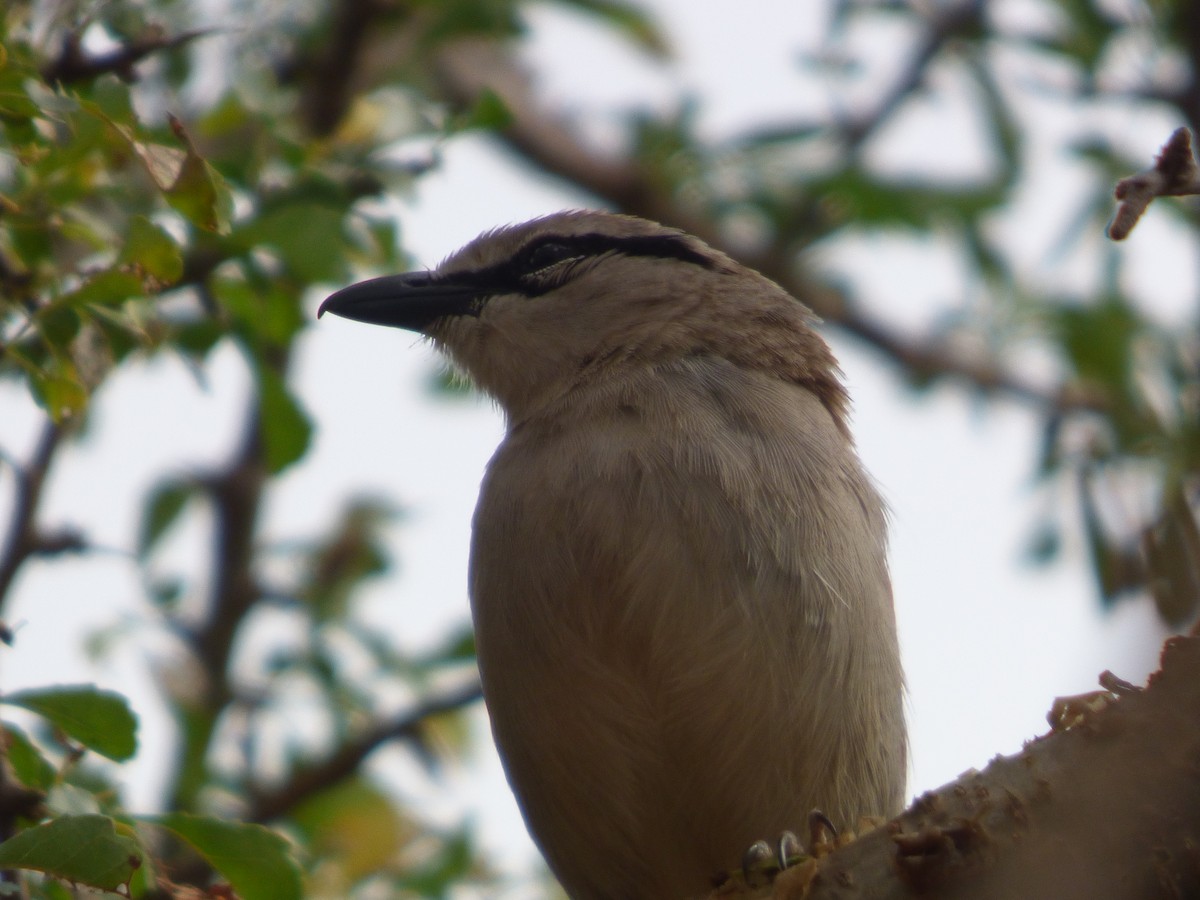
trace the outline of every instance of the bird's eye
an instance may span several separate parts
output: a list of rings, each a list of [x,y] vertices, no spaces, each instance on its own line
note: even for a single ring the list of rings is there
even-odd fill
[[[534,273],[569,259],[577,258],[582,255],[578,248],[566,243],[558,242],[546,242],[535,247],[528,254],[526,260],[526,268],[528,272]]]

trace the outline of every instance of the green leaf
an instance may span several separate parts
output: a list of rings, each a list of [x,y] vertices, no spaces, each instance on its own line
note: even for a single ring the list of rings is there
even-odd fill
[[[276,249],[290,273],[302,282],[339,281],[345,274],[343,227],[343,210],[317,200],[305,198],[275,206],[264,212],[247,230],[246,238],[255,244],[266,244]]]
[[[205,230],[221,234],[228,234],[232,203],[230,190],[218,172],[199,156],[189,152],[184,161],[177,179],[165,195],[169,204],[194,224]]]
[[[1109,295],[1096,305],[1064,306],[1052,312],[1054,325],[1075,369],[1081,377],[1094,380],[1112,389],[1119,394],[1124,392],[1132,373],[1133,344],[1140,330],[1140,322],[1135,312],[1123,298]]]
[[[61,422],[80,413],[87,407],[88,393],[73,364],[66,357],[56,356],[51,359],[47,367],[32,374],[31,385],[34,395],[38,402],[49,414],[55,422]]]
[[[115,306],[133,297],[144,296],[145,286],[142,279],[133,273],[115,268],[110,268],[99,272],[92,276],[77,289],[59,299],[55,305],[66,303],[77,308],[85,304],[93,304],[103,306]]]
[[[665,59],[670,55],[667,40],[658,25],[641,6],[615,0],[558,0],[561,4],[595,16],[618,31],[640,48],[656,58]]]
[[[312,425],[307,415],[289,391],[278,374],[264,366],[258,366],[260,424],[265,458],[270,472],[275,475],[301,458],[307,450],[311,439]]]
[[[840,221],[852,221],[858,229],[896,229],[926,231],[946,222],[957,222],[978,217],[1008,200],[1007,174],[992,182],[949,186],[919,179],[884,180],[861,168],[852,167],[823,178],[813,180],[806,186],[811,195],[821,197],[836,209]]]
[[[297,292],[274,285],[250,284],[243,279],[230,277],[214,279],[211,286],[213,292],[224,308],[228,310],[241,328],[253,335],[257,344],[260,340],[283,348],[291,339],[305,324],[305,319],[301,311]]]
[[[346,878],[351,882],[387,868],[407,841],[413,838],[413,826],[396,807],[391,797],[368,779],[354,775],[309,798],[296,809],[290,817],[307,839],[305,843],[318,858],[335,858]]]
[[[22,730],[11,724],[5,723],[2,728],[5,755],[17,779],[26,786],[43,791],[48,790],[56,781],[56,769],[42,754]]]
[[[26,87],[29,72],[10,66],[0,68],[0,117],[4,117],[8,126],[17,122],[26,122],[35,118],[40,110],[36,101],[28,95]],[[4,44],[0,44],[1,51]]]
[[[154,547],[166,531],[177,518],[196,489],[193,483],[170,481],[156,486],[146,502],[141,529],[138,540],[138,556],[143,559]]]
[[[39,310],[36,316],[36,321],[45,340],[59,350],[66,350],[77,335],[81,326],[81,321],[77,312],[66,302],[60,300],[47,305]]]
[[[82,104],[83,109],[90,115],[107,124],[113,133],[141,161],[154,184],[170,205],[195,225],[205,230],[223,234],[228,232],[232,203],[229,189],[219,174],[196,152],[182,123],[172,116],[170,122],[173,133],[183,148],[140,140],[130,127],[114,119],[98,104],[89,101]]]
[[[175,283],[182,276],[183,262],[179,246],[165,231],[143,216],[136,216],[131,220],[128,236],[119,256],[118,263],[131,267],[148,282],[147,289],[158,289]]]
[[[20,832],[0,845],[0,867],[31,869],[74,883],[109,891],[127,885],[142,863],[145,852],[129,828],[99,814],[61,817]]]
[[[230,884],[243,900],[298,900],[302,895],[301,873],[286,840],[277,833],[261,825],[233,822],[181,813],[171,813],[160,816],[144,817],[139,820],[166,828],[196,849]]]
[[[1200,530],[1185,490],[1175,488],[1163,502],[1164,508],[1156,523],[1144,533],[1142,543],[1148,571],[1148,586],[1161,616],[1171,626],[1181,628],[1195,617],[1197,606],[1200,602]]]
[[[461,124],[461,129],[480,129],[490,131],[499,131],[511,124],[513,117],[511,112],[501,97],[491,89],[484,89],[477,98]]]
[[[1104,9],[1104,5],[1085,0],[1060,0],[1061,25],[1051,38],[1036,38],[1030,42],[1036,45],[1041,44],[1070,58],[1072,62],[1080,63],[1088,71],[1095,70],[1119,27],[1119,20]]]
[[[462,881],[471,871],[475,864],[476,854],[473,842],[466,832],[448,834],[432,854],[422,860],[420,865],[405,873],[401,883],[407,891],[423,897],[443,897],[450,893],[453,885]]]
[[[163,613],[173,614],[184,594],[186,585],[183,579],[176,577],[163,577],[150,580],[147,585],[147,592],[152,603]]]
[[[26,709],[41,715],[70,737],[86,747],[112,760],[123,761],[133,756],[137,747],[137,720],[124,697],[114,692],[100,690],[92,685],[69,685],[22,691],[0,697],[0,702]]]

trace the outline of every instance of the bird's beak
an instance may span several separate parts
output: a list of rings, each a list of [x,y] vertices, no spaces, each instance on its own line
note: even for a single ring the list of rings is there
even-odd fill
[[[352,285],[336,292],[324,300],[318,311],[318,318],[327,312],[360,322],[398,327],[423,333],[435,322],[448,317],[477,314],[480,296],[479,287],[460,282],[437,280],[428,272],[413,272],[397,275],[380,277]]]

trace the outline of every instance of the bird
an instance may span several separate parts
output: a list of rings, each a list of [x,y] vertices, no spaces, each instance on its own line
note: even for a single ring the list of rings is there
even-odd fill
[[[667,900],[703,894],[715,872],[731,870],[754,841],[802,826],[816,809],[839,828],[853,827],[860,816],[892,816],[902,807],[907,768],[904,686],[888,565],[886,506],[854,448],[842,375],[811,311],[779,285],[688,233],[644,219],[602,211],[570,210],[485,232],[431,270],[379,277],[336,291],[318,310],[361,322],[398,327],[424,335],[502,409],[506,433],[485,471],[472,524],[468,587],[484,699],[499,756],[529,831],[567,894],[576,900]]]

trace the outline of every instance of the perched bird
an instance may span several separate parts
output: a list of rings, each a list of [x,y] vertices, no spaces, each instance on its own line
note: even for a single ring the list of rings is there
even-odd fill
[[[507,434],[488,466],[473,523],[469,589],[485,698],[500,756],[531,833],[568,894],[580,900],[670,900],[704,892],[713,873],[735,867],[754,840],[803,826],[814,807],[840,826],[899,811],[907,776],[903,684],[887,565],[884,506],[855,453],[847,422],[847,398],[830,349],[814,330],[811,312],[772,281],[683,232],[634,217],[577,210],[485,233],[433,270],[379,278],[338,291],[320,309],[351,319],[405,328],[426,335],[501,406]]]

